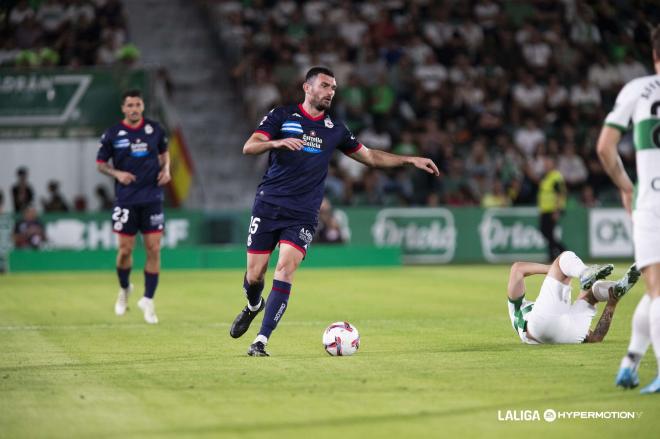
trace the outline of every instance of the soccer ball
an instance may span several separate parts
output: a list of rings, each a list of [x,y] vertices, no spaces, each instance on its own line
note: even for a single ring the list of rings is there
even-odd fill
[[[358,331],[356,327],[347,322],[335,322],[328,326],[323,333],[322,341],[325,349],[328,354],[332,356],[349,356],[354,354],[359,349],[360,343],[360,339]]]

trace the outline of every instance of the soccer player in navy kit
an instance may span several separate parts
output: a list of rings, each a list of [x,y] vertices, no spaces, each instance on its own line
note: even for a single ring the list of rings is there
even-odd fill
[[[337,87],[333,72],[323,67],[314,67],[307,72],[303,88],[306,97],[302,104],[275,108],[268,113],[243,147],[244,154],[257,155],[269,151],[269,166],[258,188],[253,207],[247,242],[247,270],[244,277],[244,290],[249,303],[235,319],[230,329],[230,335],[236,339],[244,334],[257,314],[265,308],[261,330],[247,352],[251,356],[269,356],[264,347],[286,310],[295,272],[303,259],[314,234],[324,191],[324,184],[332,154],[337,150],[366,165],[373,167],[396,167],[409,164],[437,176],[439,172],[432,160],[419,157],[401,156],[371,149],[359,143],[344,124],[324,113],[330,106]],[[261,296],[264,285],[264,278],[271,253],[279,243],[280,250],[271,291],[266,302]]]
[[[164,224],[163,202],[164,196],[162,187],[170,181],[170,160],[167,148],[167,137],[158,122],[143,117],[144,103],[139,90],[131,90],[123,93],[121,109],[125,117],[120,123],[106,130],[102,137],[97,157],[97,166],[99,171],[115,179],[115,202],[112,214],[113,229],[118,235],[119,246],[116,263],[120,288],[115,307],[115,313],[120,316],[125,315],[128,298],[133,288],[129,281],[129,277],[133,262],[132,255],[135,244],[135,237],[138,231],[142,232],[147,256],[144,269],[145,287],[144,295],[137,304],[143,312],[145,321],[151,324],[158,323],[153,300],[157,285],[160,267],[160,245]],[[107,162],[112,159],[112,166]]]

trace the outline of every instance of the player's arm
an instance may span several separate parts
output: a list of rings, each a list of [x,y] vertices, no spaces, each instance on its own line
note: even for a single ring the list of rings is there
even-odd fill
[[[118,180],[122,184],[127,185],[135,181],[136,177],[134,174],[116,169],[111,165],[107,162],[97,160],[97,167],[98,171],[104,174],[114,178]]]
[[[170,158],[169,153],[170,152],[166,151],[159,155],[160,172],[159,172],[157,180],[159,186],[162,186],[170,182],[171,178],[170,173]]]
[[[616,306],[618,301],[610,291],[610,295],[604,310],[594,330],[590,331],[582,343],[597,343],[602,341],[608,332],[611,324]]]
[[[528,262],[515,262],[511,267],[507,291],[508,297],[513,300],[518,299],[523,296],[525,292],[524,279],[525,277],[536,274],[547,274],[551,266],[544,264]]]
[[[602,128],[597,145],[597,152],[604,169],[609,176],[620,191],[624,208],[631,213],[633,190],[633,185],[624,167],[616,147],[621,139],[621,132],[617,129],[606,125]]]
[[[297,151],[302,149],[304,142],[302,139],[294,138],[287,138],[274,140],[270,140],[264,133],[255,131],[245,143],[243,147],[243,154],[248,155],[258,155],[263,153],[272,149],[281,149],[293,151]]]
[[[420,157],[397,155],[374,149],[370,149],[363,146],[349,156],[350,157],[368,166],[376,168],[386,168],[399,167],[405,165],[412,165],[429,173],[439,176],[439,171],[436,165],[431,159]]]

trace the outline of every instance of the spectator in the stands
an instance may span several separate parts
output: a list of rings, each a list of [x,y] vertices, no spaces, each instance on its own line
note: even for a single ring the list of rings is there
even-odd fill
[[[524,115],[528,114],[543,115],[545,111],[545,91],[543,87],[537,83],[533,75],[528,72],[523,72],[521,81],[513,86],[512,93],[513,100],[512,117],[516,121]]]
[[[506,207],[510,205],[511,201],[504,190],[504,187],[501,181],[495,180],[489,188],[484,194],[481,200],[481,207],[485,208],[502,207]]]
[[[60,192],[59,181],[52,180],[48,183],[48,187],[49,199],[42,199],[42,204],[44,212],[50,213],[55,212],[69,212],[69,206]]]
[[[15,223],[13,236],[14,240],[14,246],[17,248],[27,248],[38,249],[42,247],[46,240],[45,228],[39,219],[35,207],[28,206],[23,211],[21,219]]]
[[[45,0],[39,7],[37,11],[36,18],[45,33],[44,37],[47,43],[51,45],[54,42],[66,21],[65,11],[61,3],[56,0]]]
[[[335,213],[331,202],[325,197],[320,205],[318,227],[314,239],[314,243],[338,244],[343,243],[346,238],[343,234],[339,221]]]
[[[16,29],[21,26],[30,18],[35,18],[35,12],[30,5],[27,0],[20,0],[12,9],[9,14],[8,21],[9,25],[14,29]]]
[[[113,206],[113,199],[108,192],[107,187],[101,184],[98,184],[95,189],[95,193],[98,200],[99,210],[104,211],[111,210]]]
[[[580,202],[584,208],[590,208],[599,207],[601,204],[595,196],[593,188],[588,185],[582,187],[580,195]]]
[[[514,139],[515,144],[525,156],[530,157],[534,155],[538,144],[545,142],[546,138],[544,131],[539,128],[538,124],[534,118],[530,117],[525,119],[525,125],[515,130]]]
[[[575,145],[572,143],[568,143],[564,145],[563,152],[559,155],[557,168],[564,178],[568,189],[573,192],[579,192],[586,181],[588,176],[588,171],[583,159],[578,155],[576,153]]]
[[[28,180],[28,171],[26,167],[19,167],[16,173],[17,179],[16,183],[12,187],[12,196],[14,211],[16,213],[20,213],[27,207],[31,205],[34,199],[34,192]]]
[[[260,68],[256,70],[256,75],[254,83],[249,86],[245,93],[245,97],[249,108],[250,120],[256,123],[258,115],[267,113],[279,101],[281,97],[277,88],[273,82],[269,79],[268,71],[264,68]]]
[[[649,73],[642,63],[637,60],[629,53],[627,53],[623,61],[616,66],[618,70],[619,74],[620,83],[624,84],[628,82],[637,77],[645,76]]]

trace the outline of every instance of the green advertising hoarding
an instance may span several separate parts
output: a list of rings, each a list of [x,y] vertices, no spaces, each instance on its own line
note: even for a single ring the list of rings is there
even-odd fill
[[[105,250],[117,248],[117,239],[113,229],[109,211],[108,213],[85,214],[56,214],[44,215],[41,219],[44,224],[47,239],[46,248],[52,250]],[[165,228],[162,244],[164,248],[173,248],[198,245],[205,243],[202,211],[166,210],[165,215],[166,219]]]
[[[535,208],[440,208],[352,208],[336,209],[336,214],[347,242],[343,245],[335,245],[336,248],[345,248],[347,261],[355,259],[351,249],[369,249],[374,252],[388,252],[395,248],[404,264],[491,263],[506,263],[518,260],[543,261],[547,258],[545,242],[538,229],[538,214]],[[228,244],[243,255],[250,213],[246,211],[203,212],[172,209],[166,212],[166,228],[162,243],[165,249],[190,249],[222,243]],[[46,249],[53,251],[95,252],[115,249],[117,244],[109,214],[82,214],[47,215],[43,216],[48,242]],[[580,208],[568,210],[562,219],[557,231],[565,245],[583,257],[594,257],[589,251],[589,210]],[[309,252],[310,259],[321,247],[313,243]]]
[[[145,105],[149,106],[148,74],[144,71],[125,68],[110,68],[108,69],[85,69],[73,70],[63,69],[39,70],[0,69],[0,139],[19,138],[96,137],[105,129],[120,120],[120,98],[122,91],[131,88],[140,88],[145,94]]]
[[[542,261],[546,259],[546,245],[538,227],[538,211],[534,208],[501,208],[487,209],[467,208],[414,208],[376,209],[342,209],[348,221],[351,243],[372,244],[381,248],[393,246],[401,247],[403,261],[410,264],[427,263],[504,263],[517,260]],[[557,230],[559,236],[568,247],[580,254],[588,255],[587,210],[576,207],[564,215]]]

